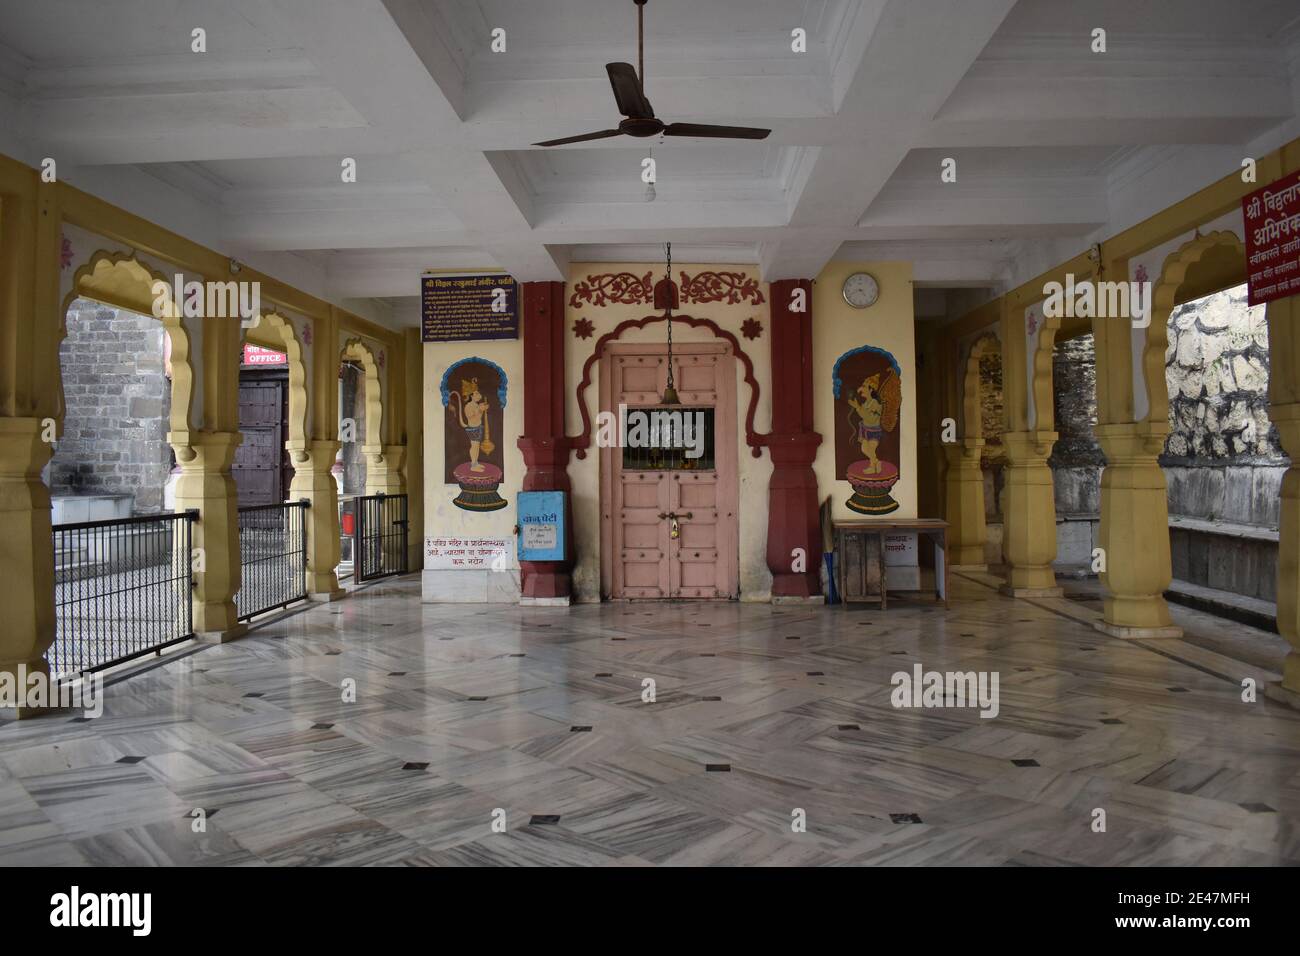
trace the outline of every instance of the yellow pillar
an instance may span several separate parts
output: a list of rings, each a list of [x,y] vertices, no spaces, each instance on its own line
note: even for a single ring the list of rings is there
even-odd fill
[[[1278,429],[1282,446],[1293,462],[1283,476],[1280,505],[1277,598],[1277,623],[1279,632],[1286,638],[1291,648],[1284,662],[1280,689],[1293,705],[1300,706],[1300,468],[1296,464],[1300,459],[1300,403],[1272,406],[1269,411],[1270,419]]]
[[[337,487],[331,470],[341,443],[336,440],[316,440],[308,443],[308,447],[294,452],[294,475],[290,489],[290,497],[295,500],[306,498],[310,503],[306,517],[307,543],[307,592],[314,600],[334,601],[345,593],[338,583],[336,571],[340,558],[340,534]]]
[[[1157,459],[1168,431],[1167,423],[1145,422],[1097,425],[1094,431],[1108,461],[1101,478],[1101,512],[1100,545],[1104,562],[1100,577],[1105,590],[1103,621],[1096,622],[1097,629],[1112,636],[1126,638],[1181,637],[1181,629],[1174,626],[1163,594],[1172,581],[1166,481]]]
[[[1005,503],[1003,548],[1008,568],[1004,592],[1016,597],[1055,597],[1063,595],[1062,589],[1056,586],[1052,564],[1057,552],[1054,488],[1052,474],[1047,462],[1058,433],[1053,431],[1034,430],[1003,433],[1003,444],[1007,460],[1005,472]]]
[[[52,446],[43,438],[44,424],[38,418],[0,417],[0,569],[0,602],[4,615],[4,626],[0,628],[0,674],[12,675],[16,681],[21,673],[49,672],[43,656],[55,638],[53,553],[50,496],[40,474],[52,455]],[[19,706],[18,715],[25,716],[29,711]]]
[[[987,532],[985,520],[984,485],[981,457],[985,441],[981,438],[966,438],[942,447],[948,463],[945,481],[945,513],[949,524],[948,533],[949,556],[953,566],[970,570],[987,570],[985,551]]]
[[[238,496],[231,469],[236,450],[243,438],[239,433],[202,431],[183,435],[168,433],[182,471],[177,481],[175,495],[176,511],[196,510],[200,513],[193,527],[193,546],[196,551],[193,625],[196,635],[223,642],[240,637],[247,632],[247,626],[238,621],[234,598],[240,586],[241,570],[238,536]]]
[[[56,184],[42,184],[36,171],[0,156],[0,607],[4,616],[0,632],[0,673],[15,678],[49,670],[43,656],[55,639],[54,566],[50,495],[40,475],[51,456],[56,416],[59,412],[58,316],[61,209]],[[36,712],[18,701],[16,716],[25,718]]]
[[[1284,661],[1282,682],[1268,686],[1267,694],[1300,709],[1300,464],[1300,375],[1300,301],[1293,297],[1267,304],[1270,350],[1269,418],[1278,429],[1282,446],[1293,462],[1283,477],[1280,503],[1277,596],[1277,627],[1291,649]]]

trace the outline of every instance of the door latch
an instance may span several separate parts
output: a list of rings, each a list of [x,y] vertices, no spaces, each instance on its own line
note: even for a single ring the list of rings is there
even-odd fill
[[[688,512],[683,515],[679,515],[674,512],[668,512],[658,514],[660,520],[671,519],[670,539],[678,539],[680,536],[680,529],[679,518],[684,518],[688,519],[693,518],[693,513]]]

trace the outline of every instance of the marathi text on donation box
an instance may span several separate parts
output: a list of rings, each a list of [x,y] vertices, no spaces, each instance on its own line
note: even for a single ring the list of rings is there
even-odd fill
[[[433,342],[516,339],[519,331],[518,286],[513,277],[508,275],[453,276],[426,275],[422,277],[422,342]]]
[[[565,518],[566,510],[565,493],[560,491],[542,491],[538,492],[521,492],[518,496],[519,533],[518,544],[518,556],[520,561],[555,561],[564,560],[566,551],[566,535]]]
[[[1251,307],[1300,293],[1300,171],[1270,184],[1244,197],[1242,202],[1248,277],[1248,301]]]

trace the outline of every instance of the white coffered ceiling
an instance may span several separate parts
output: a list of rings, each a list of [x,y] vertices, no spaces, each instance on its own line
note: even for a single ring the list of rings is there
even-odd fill
[[[626,0],[0,0],[0,150],[32,164],[54,156],[62,178],[304,287],[398,325],[411,322],[422,270],[502,268],[522,279],[561,278],[568,261],[657,260],[664,240],[685,260],[757,263],[767,278],[814,276],[831,257],[911,259],[920,286],[990,290],[1021,279],[1226,174],[1250,156],[1300,134],[1300,10],[1292,0],[653,0],[646,5],[646,94],[663,120],[754,125],[774,130],[766,142],[615,138],[543,151],[530,143],[617,125],[604,63],[636,60],[636,12]],[[656,200],[645,202],[640,161],[652,151],[657,164]],[[807,30],[808,52],[792,53],[789,35],[796,26]],[[207,53],[190,53],[191,30],[207,31]],[[1107,30],[1107,53],[1091,52],[1091,30]],[[340,181],[345,156],[357,160],[358,182]],[[940,183],[940,164],[957,160],[957,182]],[[490,50],[495,28],[506,30],[506,52]]]

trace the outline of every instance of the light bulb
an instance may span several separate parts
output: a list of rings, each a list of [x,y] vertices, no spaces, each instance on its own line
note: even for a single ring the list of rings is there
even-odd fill
[[[655,200],[657,194],[656,192],[654,183],[651,182],[647,184],[643,199],[647,202],[651,202]]]

